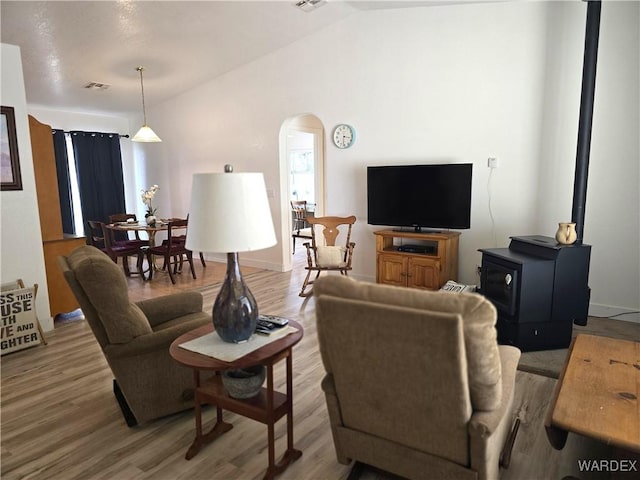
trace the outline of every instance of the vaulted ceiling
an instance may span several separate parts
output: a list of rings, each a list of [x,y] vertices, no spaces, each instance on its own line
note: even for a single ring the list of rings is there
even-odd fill
[[[241,1],[54,1],[42,2],[1,0],[0,4],[1,42],[21,47],[27,103],[64,110],[114,114],[125,114],[140,111],[140,79],[136,67],[143,66],[146,105],[152,106],[282,47],[359,11],[367,9],[466,3],[462,1],[322,1],[311,12],[295,7],[295,0]],[[109,86],[105,89],[85,87],[92,82]]]
[[[301,11],[288,2],[155,1],[77,2],[55,1],[43,2],[1,1],[1,42],[20,46],[28,103],[64,109],[116,113],[140,111],[140,79],[135,67],[144,66],[145,95],[148,106],[160,102],[290,43],[351,13],[354,9],[345,3],[325,5],[312,12]],[[84,88],[90,82],[111,85],[105,90]]]

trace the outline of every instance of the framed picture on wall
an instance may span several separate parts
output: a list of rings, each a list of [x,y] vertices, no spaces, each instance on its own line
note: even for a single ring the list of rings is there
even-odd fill
[[[22,190],[22,184],[18,151],[15,121],[14,111],[13,107],[9,107],[1,106],[0,127],[0,136],[1,158],[0,170],[1,190]]]

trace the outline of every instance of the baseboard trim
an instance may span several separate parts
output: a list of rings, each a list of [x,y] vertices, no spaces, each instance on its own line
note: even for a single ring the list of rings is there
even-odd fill
[[[591,303],[589,306],[589,316],[604,318],[614,318],[617,320],[627,321],[636,323],[640,323],[640,309],[633,309],[624,307],[595,304]]]

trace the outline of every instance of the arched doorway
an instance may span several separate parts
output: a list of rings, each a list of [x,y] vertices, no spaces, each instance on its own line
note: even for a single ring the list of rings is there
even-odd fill
[[[279,144],[280,148],[280,170],[281,214],[283,270],[291,270],[292,266],[293,240],[291,234],[293,228],[292,223],[291,200],[306,200],[313,205],[315,215],[322,215],[324,211],[324,127],[321,121],[313,114],[301,114],[289,118],[283,122],[280,132]]]

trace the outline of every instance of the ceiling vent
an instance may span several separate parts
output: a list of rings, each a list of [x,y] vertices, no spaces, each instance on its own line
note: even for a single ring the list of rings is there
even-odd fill
[[[326,0],[300,0],[293,5],[306,12],[309,12],[318,8],[326,3]]]
[[[109,84],[102,83],[96,82],[90,82],[84,86],[84,88],[94,90],[105,90],[109,89],[111,85]]]

